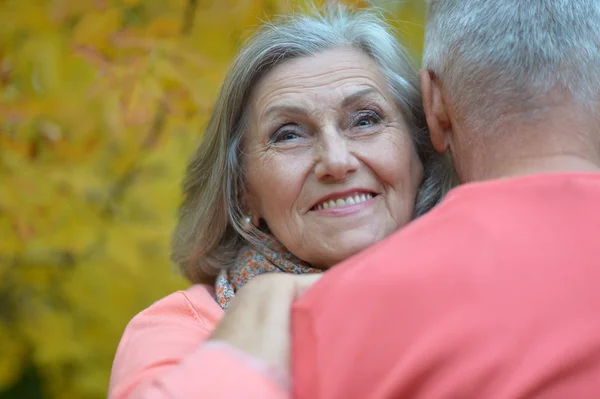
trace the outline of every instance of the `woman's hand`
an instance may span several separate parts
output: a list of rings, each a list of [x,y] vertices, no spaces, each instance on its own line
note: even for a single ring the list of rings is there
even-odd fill
[[[259,276],[248,283],[237,293],[210,340],[217,340],[222,341],[285,372],[289,372],[290,354],[290,319],[292,303],[320,278],[321,274],[313,275],[294,275],[281,273],[272,273]]]

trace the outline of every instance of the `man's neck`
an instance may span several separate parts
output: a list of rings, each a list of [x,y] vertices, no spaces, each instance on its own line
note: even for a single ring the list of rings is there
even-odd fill
[[[482,145],[473,147],[470,151],[475,156],[459,167],[459,172],[462,182],[522,176],[534,174],[555,173],[600,172],[600,145],[597,141],[598,134],[577,134],[578,130],[572,125],[570,129],[554,129],[519,130],[516,134],[500,135],[494,140],[488,141]]]

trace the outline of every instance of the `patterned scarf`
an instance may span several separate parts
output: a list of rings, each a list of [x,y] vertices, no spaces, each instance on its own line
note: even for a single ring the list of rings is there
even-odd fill
[[[294,256],[283,246],[272,237],[263,233],[259,233],[260,247],[250,244],[241,250],[239,254],[235,265],[228,269],[221,271],[216,280],[215,287],[215,298],[221,307],[226,311],[231,300],[235,297],[235,293],[245,284],[256,276],[266,273],[275,272],[279,272],[297,274],[309,274],[320,273],[321,270],[314,268],[307,263]]]

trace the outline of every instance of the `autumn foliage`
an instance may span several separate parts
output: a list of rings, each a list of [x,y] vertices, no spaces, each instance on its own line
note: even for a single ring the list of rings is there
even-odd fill
[[[296,7],[297,3],[281,0],[0,0],[0,397],[105,398],[112,359],[124,327],[134,314],[166,294],[187,285],[169,262],[169,240],[180,198],[179,184],[187,160],[199,139],[229,62],[244,39],[260,21]],[[400,19],[392,21],[409,37],[405,43],[416,53],[420,50],[422,26],[422,0],[390,2],[390,12]],[[363,7],[365,2],[345,1]]]

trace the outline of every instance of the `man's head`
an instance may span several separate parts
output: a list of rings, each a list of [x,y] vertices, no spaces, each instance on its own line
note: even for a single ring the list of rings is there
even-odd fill
[[[524,131],[562,113],[562,119],[577,123],[597,118],[600,95],[600,0],[430,0],[423,65],[427,71],[421,73],[426,109],[434,143],[439,150],[451,149],[455,158],[476,158],[472,151],[481,151],[482,146],[489,147],[498,139],[515,141],[524,140],[533,144],[534,137],[516,137],[514,131]],[[463,179],[478,178],[471,173],[463,174]],[[456,164],[460,175],[462,159]]]

